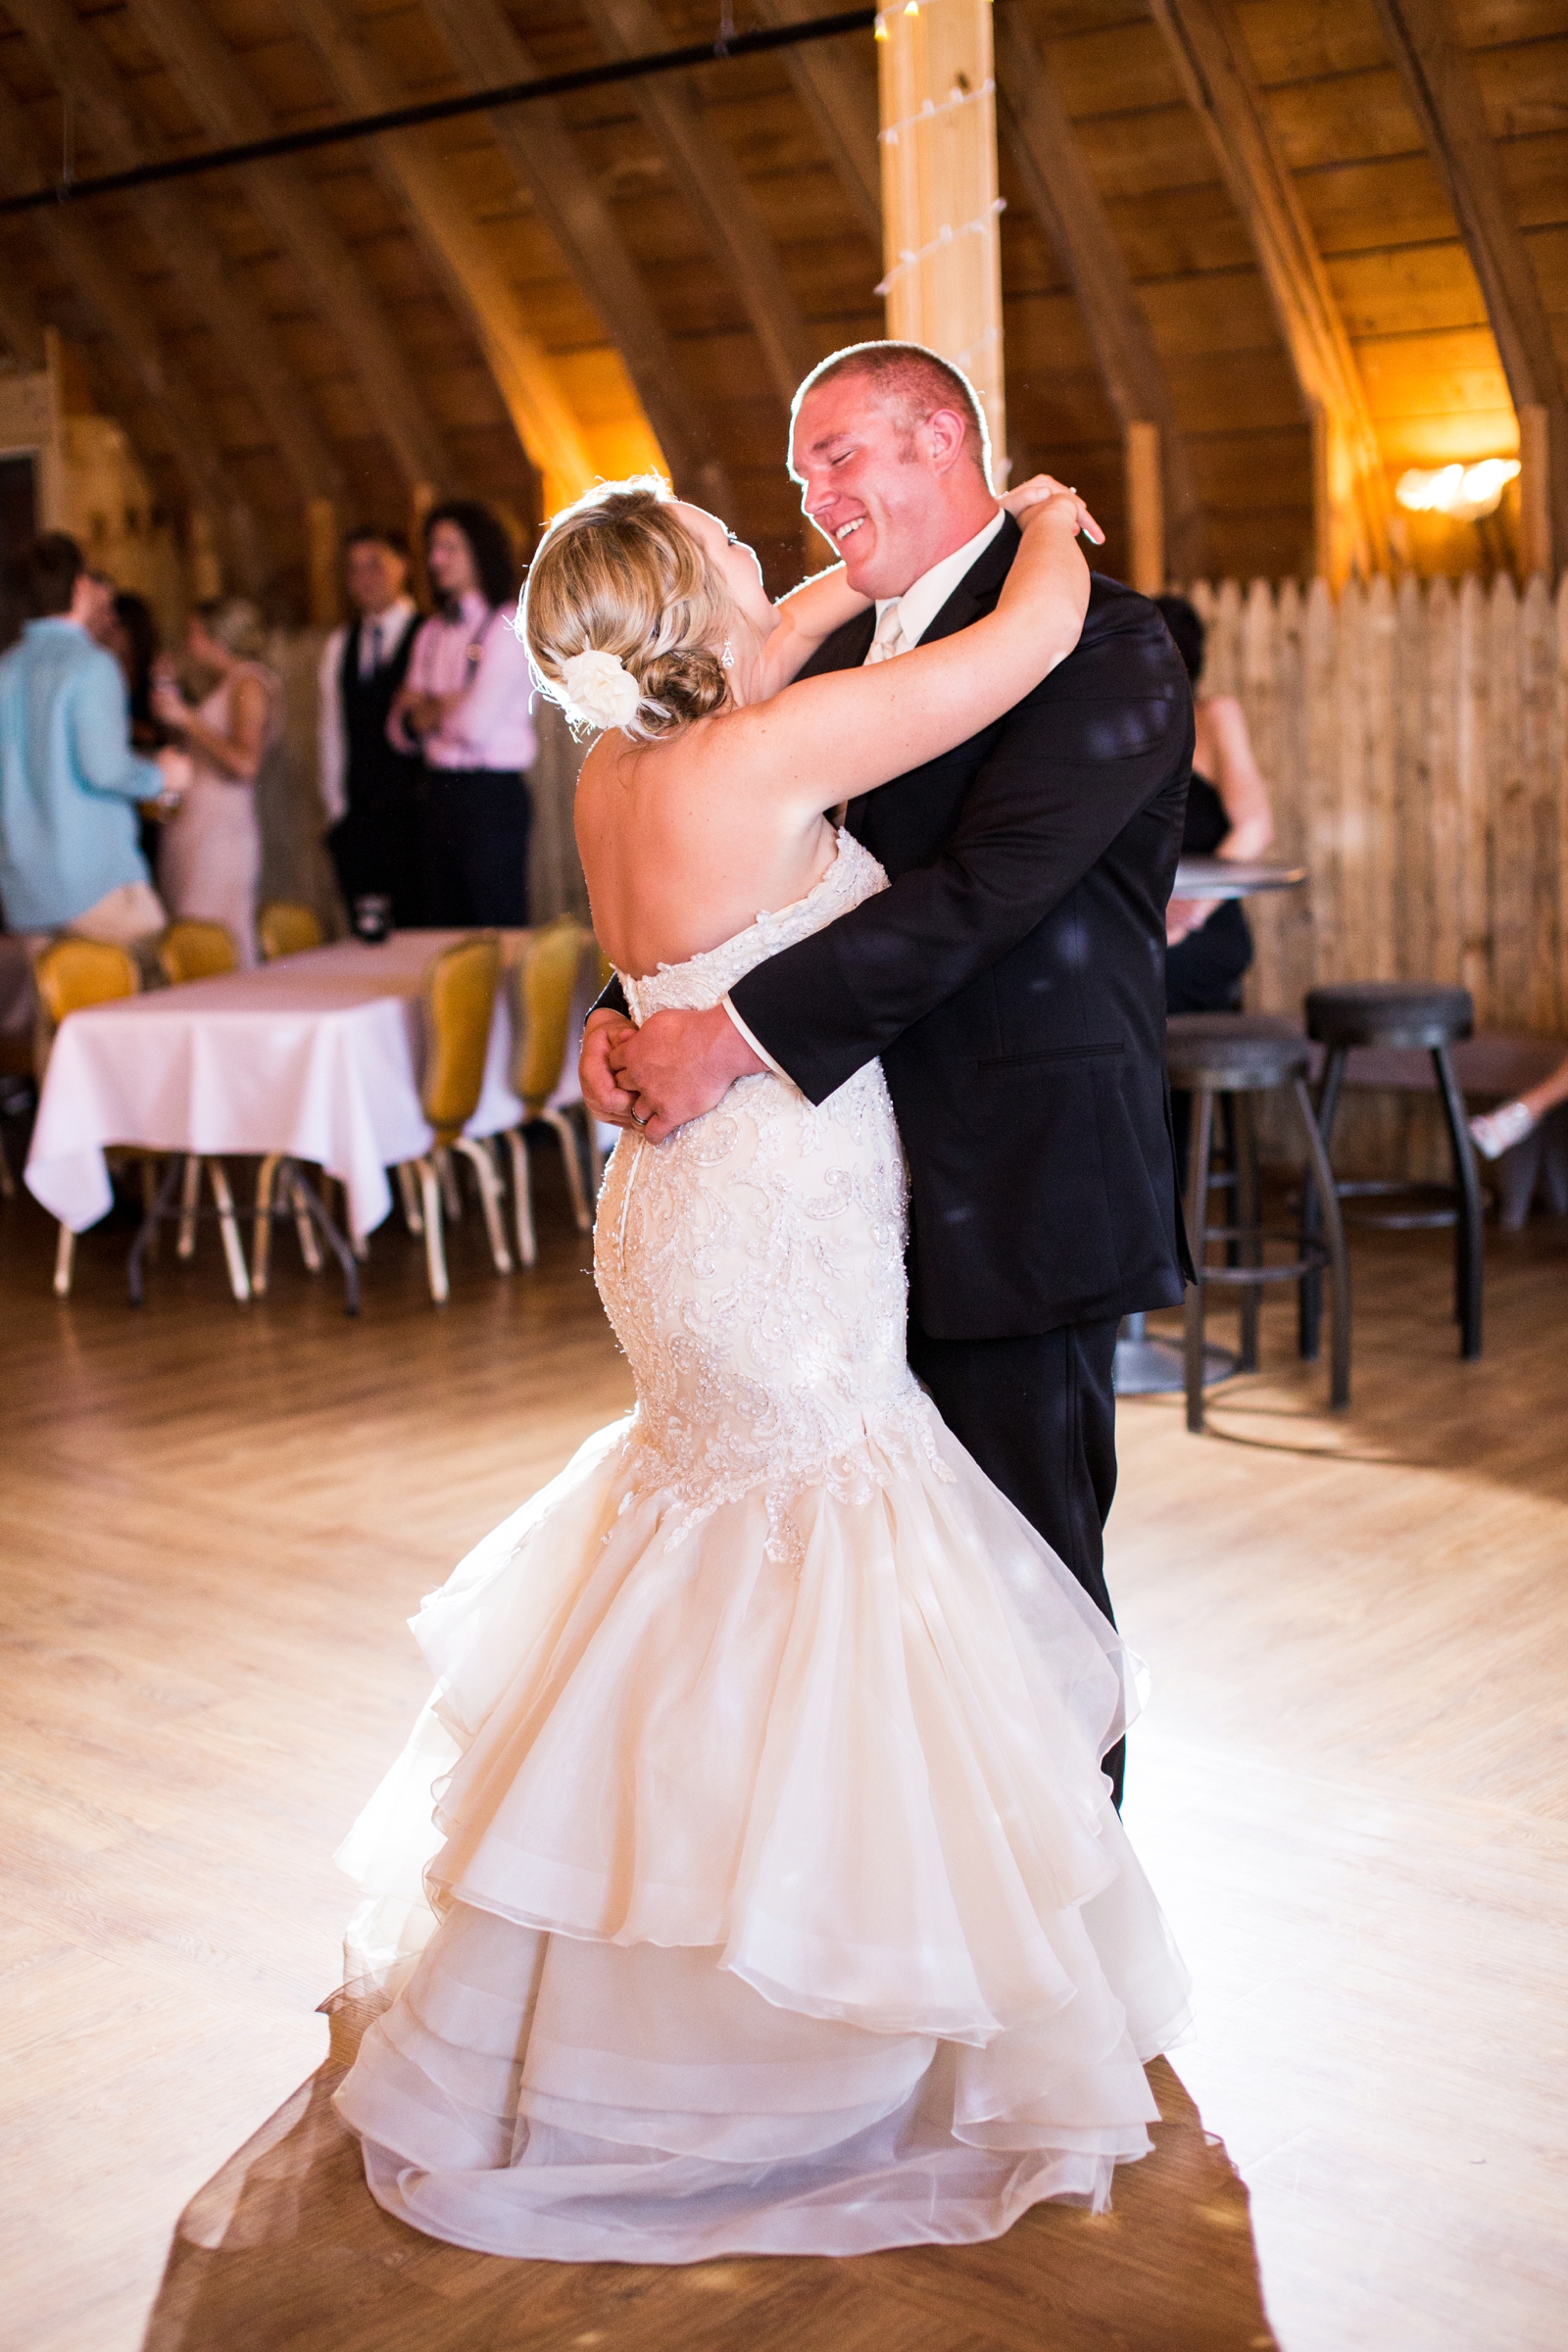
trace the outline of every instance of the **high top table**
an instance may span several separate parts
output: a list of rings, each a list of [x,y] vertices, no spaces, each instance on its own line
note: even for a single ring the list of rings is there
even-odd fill
[[[1308,878],[1306,867],[1259,861],[1232,861],[1210,857],[1183,857],[1178,863],[1171,896],[1193,900],[1240,899],[1291,890],[1302,886]],[[1178,1344],[1147,1336],[1147,1316],[1141,1312],[1124,1317],[1114,1353],[1113,1386],[1118,1396],[1180,1393],[1185,1387],[1183,1348]],[[1204,1350],[1204,1387],[1234,1376],[1239,1361],[1234,1351],[1208,1343]]]
[[[349,1231],[358,1240],[383,1222],[392,1204],[387,1170],[426,1152],[433,1139],[419,1098],[420,978],[435,955],[468,933],[411,929],[374,946],[348,939],[262,966],[76,1010],[67,1017],[54,1040],[25,1172],[27,1187],[48,1211],[76,1233],[96,1223],[113,1204],[105,1149],[125,1145],[172,1154],[278,1156],[320,1167],[344,1184]],[[523,1107],[510,1087],[511,1026],[504,993],[498,993],[479,1105],[466,1131],[478,1138],[517,1125]],[[503,933],[503,960],[514,961],[526,933]]]

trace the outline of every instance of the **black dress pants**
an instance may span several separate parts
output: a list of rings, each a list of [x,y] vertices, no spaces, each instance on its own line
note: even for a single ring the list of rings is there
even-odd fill
[[[425,919],[421,892],[420,822],[416,784],[413,782],[353,808],[325,837],[346,909],[352,918],[355,901],[362,896],[384,895],[392,900],[392,924],[398,930],[419,926]]]
[[[420,837],[424,921],[429,927],[524,927],[528,921],[527,859],[531,808],[526,779],[515,771],[426,769],[420,789]]]
[[[971,1340],[932,1340],[911,1313],[908,1331],[908,1360],[945,1421],[989,1477],[1054,1550],[1098,1608],[1115,1624],[1103,1572],[1103,1530],[1116,1486],[1112,1368],[1118,1326],[1116,1319],[1067,1325],[1037,1336]],[[1120,1808],[1125,1771],[1125,1742],[1120,1740],[1103,1758],[1116,1805]]]

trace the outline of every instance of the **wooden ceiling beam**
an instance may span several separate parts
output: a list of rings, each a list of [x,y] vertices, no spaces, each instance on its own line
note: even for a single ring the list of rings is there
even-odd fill
[[[1202,570],[1202,517],[1188,452],[1153,337],[1065,107],[1025,21],[1015,9],[1004,8],[994,14],[999,113],[1012,161],[1041,228],[1065,270],[1110,403],[1125,437],[1140,422],[1158,429],[1165,568],[1173,578],[1192,579]]]
[[[0,271],[0,333],[10,357],[21,369],[30,371],[41,369],[46,365],[46,350],[42,323],[29,297],[21,283],[8,271]]]
[[[339,333],[357,376],[368,422],[385,435],[410,488],[425,483],[439,493],[449,477],[450,465],[443,439],[366,274],[297,168],[273,164],[248,167],[238,174],[248,198],[297,268],[320,319]],[[215,142],[233,143],[266,137],[277,126],[255,91],[240,60],[194,0],[130,0],[130,14],[179,88],[198,122]]]
[[[305,500],[341,500],[344,485],[341,467],[309,412],[304,390],[253,300],[233,287],[210,229],[192,215],[189,199],[166,189],[148,189],[134,198],[134,208],[154,251],[161,251],[242,379]],[[130,169],[163,151],[137,123],[111,57],[91,25],[78,17],[70,0],[11,0],[8,12],[45,61],[59,88],[86,104],[104,153],[114,169]]]
[[[815,363],[815,348],[759,206],[731,151],[709,118],[693,75],[673,73],[637,81],[632,87],[637,102],[750,320],[775,393],[787,411],[799,382]],[[651,0],[583,0],[584,12],[607,55],[617,57],[648,55],[669,46],[669,31]]]
[[[1192,105],[1202,122],[1227,185],[1249,230],[1314,430],[1314,496],[1318,566],[1337,586],[1355,569],[1369,574],[1390,568],[1390,499],[1378,442],[1358,368],[1285,156],[1273,129],[1232,0],[1151,0]]]
[[[1524,483],[1527,529],[1521,568],[1554,573],[1568,563],[1568,404],[1548,315],[1504,180],[1474,69],[1449,0],[1373,0],[1380,25],[1434,163],[1446,188],[1481,287],[1521,427],[1527,472],[1531,469],[1530,412],[1541,413],[1547,443],[1543,480]]]
[[[84,219],[64,207],[31,215],[36,231],[62,276],[82,296],[168,436],[170,453],[193,513],[207,516],[209,526],[237,514],[242,519],[241,541],[267,545],[266,534],[229,477],[226,463],[198,402],[167,368],[164,353],[131,285],[105,255],[101,241]],[[0,176],[19,191],[37,183],[50,167],[39,150],[30,119],[5,83],[0,84]]]
[[[863,43],[863,34],[835,42],[831,54],[821,40],[783,51],[782,58],[804,107],[812,122],[841,187],[877,256],[882,252],[881,191],[878,90],[874,62],[855,45]],[[751,14],[766,26],[803,23],[825,13],[820,0],[752,0]]]
[[[710,431],[685,382],[676,352],[608,206],[597,192],[562,109],[554,102],[537,101],[525,109],[501,109],[489,119],[491,132],[560,247],[581,294],[599,316],[620,356],[678,492],[723,514],[731,500],[726,471],[712,451]],[[532,78],[541,72],[497,0],[424,0],[462,75],[474,87],[497,86]]]
[[[461,313],[469,319],[523,450],[544,481],[546,512],[571,501],[596,478],[586,444],[549,354],[529,327],[519,299],[493,248],[421,133],[402,132],[380,136],[373,144],[378,163]],[[406,98],[341,0],[282,0],[287,13],[308,42],[346,107],[364,113],[388,111]]]

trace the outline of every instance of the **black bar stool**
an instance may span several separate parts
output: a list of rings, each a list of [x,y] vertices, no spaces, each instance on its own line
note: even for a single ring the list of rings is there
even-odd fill
[[[1242,1291],[1242,1369],[1256,1368],[1257,1317],[1264,1284],[1316,1281],[1327,1268],[1333,1292],[1332,1407],[1340,1410],[1348,1404],[1350,1347],[1348,1269],[1337,1197],[1306,1082],[1311,1056],[1307,1042],[1291,1024],[1268,1016],[1221,1013],[1174,1015],[1167,1021],[1167,1065],[1171,1085],[1194,1095],[1186,1205],[1197,1281],[1185,1293],[1186,1425],[1196,1433],[1203,1426],[1202,1377],[1206,1298],[1209,1285],[1223,1285]],[[1250,1097],[1277,1089],[1288,1090],[1296,1103],[1307,1164],[1322,1202],[1321,1232],[1262,1226]],[[1212,1226],[1207,1215],[1216,1101],[1232,1104],[1236,1138],[1234,1222]],[[1282,1263],[1265,1262],[1270,1243],[1290,1245],[1291,1254]],[[1207,1264],[1209,1243],[1226,1243],[1227,1264]]]
[[[1455,1318],[1461,1326],[1461,1357],[1471,1359],[1482,1353],[1484,1249],[1483,1194],[1462,1097],[1453,1066],[1450,1046],[1472,1034],[1474,1009],[1468,990],[1435,983],[1364,982],[1316,987],[1304,999],[1308,1036],[1328,1049],[1318,1095],[1318,1127],[1328,1152],[1350,1052],[1357,1047],[1421,1048],[1432,1054],[1449,1143],[1454,1181],[1445,1184],[1377,1180],[1336,1182],[1340,1200],[1398,1198],[1411,1204],[1403,1210],[1351,1212],[1355,1223],[1396,1229],[1455,1226]],[[1307,1285],[1301,1295],[1302,1352],[1314,1354],[1319,1302],[1315,1285]],[[1314,1189],[1308,1177],[1303,1201],[1303,1225],[1315,1231]]]

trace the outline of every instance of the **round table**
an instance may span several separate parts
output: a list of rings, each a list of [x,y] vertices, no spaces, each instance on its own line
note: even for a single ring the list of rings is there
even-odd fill
[[[1296,889],[1306,883],[1306,867],[1256,861],[1230,861],[1210,857],[1183,857],[1178,863],[1171,896],[1190,899],[1238,899]],[[1185,1387],[1184,1356],[1181,1344],[1147,1336],[1146,1315],[1141,1312],[1124,1317],[1115,1350],[1113,1385],[1117,1395],[1178,1394]],[[1234,1375],[1238,1361],[1235,1351],[1205,1344],[1203,1384],[1207,1388]]]

